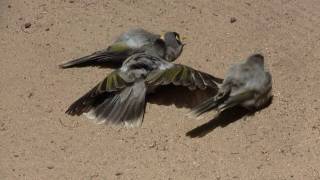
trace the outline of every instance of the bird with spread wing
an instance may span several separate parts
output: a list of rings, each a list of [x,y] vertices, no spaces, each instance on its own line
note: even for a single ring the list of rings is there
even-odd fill
[[[146,95],[155,92],[156,88],[162,86],[172,84],[176,86],[182,86],[190,89],[191,90],[199,89],[203,90],[209,88],[216,90],[218,89],[218,84],[222,82],[222,80],[206,73],[199,71],[187,66],[170,62],[158,56],[147,54],[149,53],[136,53],[125,60],[121,68],[116,70],[111,73],[102,81],[71,105],[66,112],[68,115],[78,115],[85,114],[88,118],[96,120],[99,123],[122,125],[129,127],[136,127],[142,125],[146,103]],[[166,44],[162,43],[162,47]]]

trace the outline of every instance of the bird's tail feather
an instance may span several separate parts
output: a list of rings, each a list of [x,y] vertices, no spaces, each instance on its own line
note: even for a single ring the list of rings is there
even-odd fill
[[[75,67],[79,67],[91,65],[96,65],[102,63],[109,62],[109,61],[113,63],[119,63],[123,61],[120,61],[124,59],[127,57],[123,55],[123,56],[115,54],[110,53],[105,50],[101,51],[99,51],[94,53],[90,55],[75,59],[69,61],[61,64],[58,66],[63,69]]]
[[[211,110],[216,109],[219,111],[220,111],[220,107],[228,98],[230,94],[230,88],[228,87],[229,88],[220,89],[220,92],[215,96],[210,98],[202,103],[191,109],[190,113],[189,113],[191,116],[198,117],[207,112]]]
[[[213,97],[209,99],[200,104],[193,108],[191,110],[189,114],[190,115],[196,117],[198,117],[207,112],[218,107],[219,105],[218,101],[215,100],[217,99]]]
[[[239,93],[235,95],[229,96],[228,99],[227,99],[218,107],[218,111],[222,111],[226,109],[231,108],[244,102],[248,100],[253,98],[254,94],[252,91],[244,91],[246,92]]]

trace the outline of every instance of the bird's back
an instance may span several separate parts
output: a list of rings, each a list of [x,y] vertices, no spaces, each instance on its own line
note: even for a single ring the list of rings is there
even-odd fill
[[[145,53],[137,53],[127,58],[120,69],[120,71],[121,71],[131,76],[133,75],[137,77],[146,76],[152,71],[158,69],[164,68],[172,66],[169,62],[166,61],[161,58]]]
[[[230,84],[234,84],[233,85],[235,89],[240,88],[240,89],[245,88],[254,90],[254,89],[258,90],[262,87],[269,81],[268,79],[270,78],[264,70],[264,68],[258,65],[252,64],[243,63],[241,64],[233,65],[229,70],[226,76],[224,83]]]
[[[133,29],[126,32],[120,35],[115,42],[125,42],[129,47],[134,48],[140,48],[145,45],[153,43],[156,39],[160,38],[160,35],[157,35],[140,28],[136,28],[138,29]]]

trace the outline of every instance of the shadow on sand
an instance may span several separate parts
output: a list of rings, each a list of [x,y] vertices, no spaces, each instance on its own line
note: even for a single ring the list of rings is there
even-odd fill
[[[211,97],[217,93],[211,89],[207,88],[206,90],[192,90],[192,91],[185,87],[170,85],[166,85],[168,86],[164,86],[157,88],[156,93],[151,93],[153,94],[148,95],[147,99],[148,103],[160,105],[166,105],[164,106],[174,105],[178,108],[189,108],[189,109],[197,105],[209,97]]]
[[[272,97],[269,102],[265,106],[260,109],[253,111],[249,111],[248,109],[238,106],[228,109],[220,113],[219,115],[208,122],[187,132],[186,135],[192,138],[199,138],[203,137],[218,127],[225,127],[234,122],[246,116],[251,116],[255,114],[255,112],[256,112],[269,106],[272,102]]]

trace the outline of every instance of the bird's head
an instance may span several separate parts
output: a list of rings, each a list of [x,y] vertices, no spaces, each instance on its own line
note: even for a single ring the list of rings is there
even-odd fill
[[[166,32],[162,37],[161,35],[161,39],[164,41],[166,49],[165,55],[165,59],[170,62],[176,60],[181,54],[183,50],[183,48],[185,44],[181,42],[180,35],[176,32]]]
[[[249,56],[247,60],[247,63],[254,64],[258,65],[262,67],[264,66],[264,56],[261,54],[254,54],[250,56]]]

